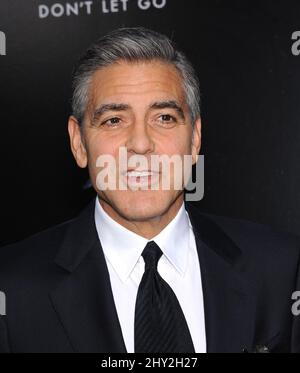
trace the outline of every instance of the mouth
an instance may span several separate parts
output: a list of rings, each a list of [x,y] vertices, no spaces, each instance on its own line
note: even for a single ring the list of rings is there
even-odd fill
[[[126,182],[129,187],[145,187],[150,186],[150,187],[155,185],[159,182],[160,172],[149,170],[138,171],[134,170],[127,170],[124,174]]]

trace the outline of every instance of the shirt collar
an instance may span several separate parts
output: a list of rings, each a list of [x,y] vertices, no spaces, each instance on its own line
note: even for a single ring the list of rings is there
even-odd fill
[[[104,210],[100,203],[98,198],[96,198],[95,209],[95,222],[99,238],[105,255],[123,283],[127,280],[138,261],[146,244],[150,241],[155,241],[169,261],[182,276],[184,275],[187,265],[189,245],[189,233],[190,225],[188,216],[183,203],[173,220],[157,235],[150,240],[147,239],[129,230],[111,218]]]

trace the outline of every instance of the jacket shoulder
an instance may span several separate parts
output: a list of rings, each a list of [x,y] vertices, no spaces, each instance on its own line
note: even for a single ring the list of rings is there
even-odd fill
[[[225,216],[210,214],[202,212],[197,206],[189,206],[188,209],[194,216],[197,216],[209,221],[223,231],[240,249],[245,255],[257,255],[263,258],[265,256],[266,258],[273,256],[298,257],[300,252],[300,237],[294,234],[277,229],[273,226],[254,222],[243,219],[239,219]]]
[[[0,247],[0,276],[15,270],[19,271],[23,268],[30,269],[54,260],[57,252],[65,236],[65,232],[75,219],[71,219],[55,226],[49,228],[24,239],[18,242]]]
[[[292,233],[286,232],[276,228],[270,225],[257,223],[247,220],[207,214],[206,216],[222,228],[225,233],[233,237],[234,240],[241,242],[247,240],[251,245],[255,244],[265,248],[265,250],[271,247],[273,251],[274,248],[283,249],[294,249],[299,252],[300,248],[300,237]]]

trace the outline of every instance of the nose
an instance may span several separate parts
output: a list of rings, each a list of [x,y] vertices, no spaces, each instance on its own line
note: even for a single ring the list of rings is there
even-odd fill
[[[127,140],[126,145],[128,153],[145,154],[150,153],[154,151],[154,144],[152,139],[148,132],[149,130],[145,124],[141,123],[142,124],[137,124],[133,126],[132,127]]]

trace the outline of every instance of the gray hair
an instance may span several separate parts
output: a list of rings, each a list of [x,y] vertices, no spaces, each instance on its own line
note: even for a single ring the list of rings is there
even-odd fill
[[[198,78],[192,65],[187,58],[181,51],[177,50],[174,43],[166,36],[157,32],[141,27],[134,28],[122,28],[115,30],[101,38],[89,47],[82,57],[79,60],[77,66],[74,68],[72,86],[73,90],[72,99],[72,110],[74,116],[81,125],[88,105],[89,95],[89,88],[93,74],[100,69],[121,61],[135,62],[144,61],[158,60],[169,63],[176,67],[180,73],[183,81],[183,87],[191,119],[193,126],[200,113],[200,92]]]

